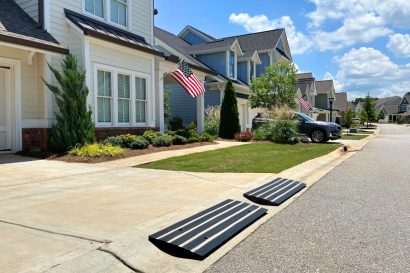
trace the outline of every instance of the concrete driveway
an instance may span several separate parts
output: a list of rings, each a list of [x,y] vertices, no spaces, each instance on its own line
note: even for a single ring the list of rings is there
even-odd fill
[[[76,269],[71,272],[133,272],[129,265],[114,254],[100,248],[124,239],[127,235],[144,226],[149,226],[168,215],[173,219],[183,211],[189,212],[199,204],[214,202],[229,191],[257,183],[271,175],[267,174],[216,174],[173,172],[132,168],[128,166],[130,159],[126,159],[126,165],[116,162],[91,165],[87,164],[70,164],[58,161],[36,160],[10,155],[0,155],[0,162],[0,272],[69,272],[71,267],[70,262],[75,259]],[[77,266],[83,258],[83,266]],[[152,232],[156,229],[145,229]]]

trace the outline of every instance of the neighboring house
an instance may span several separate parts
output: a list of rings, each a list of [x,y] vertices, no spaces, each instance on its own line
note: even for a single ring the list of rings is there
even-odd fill
[[[403,100],[401,97],[397,96],[392,96],[394,97],[389,97],[383,98],[376,100],[375,105],[377,115],[382,111],[383,111],[385,115],[385,119],[379,122],[396,122],[398,116],[400,115],[399,110],[399,106]],[[362,109],[357,109],[356,107],[356,110],[361,110],[359,111],[355,111],[359,114]],[[358,103],[361,104],[363,108],[363,103]]]
[[[362,113],[363,107],[363,102],[358,102],[354,109],[357,115],[360,115],[361,111]]]
[[[205,106],[213,106],[218,105],[222,102],[224,89],[228,79],[232,81],[236,90],[240,117],[241,130],[251,130],[252,120],[263,109],[251,109],[248,99],[250,93],[249,86],[252,78],[260,76],[264,72],[266,67],[279,61],[291,62],[292,60],[284,28],[275,30],[217,39],[191,26],[186,26],[178,36],[155,27],[155,39],[157,48],[167,54],[171,54],[186,59],[189,63],[210,69],[216,74],[207,76],[205,84],[206,90],[204,102]],[[172,116],[178,115],[182,117],[185,124],[195,121],[195,109],[191,108],[192,100],[186,92],[171,82],[165,84],[165,89],[172,89],[171,108]]]
[[[335,93],[335,99],[333,107],[337,113],[336,115],[335,122],[343,125],[343,120],[344,114],[348,111],[349,107],[348,101],[347,98],[347,93],[345,92],[338,92],[340,93]]]
[[[301,97],[308,102],[311,107],[311,110],[307,110],[303,107],[301,106],[299,102],[297,102],[298,107],[298,111],[306,114],[310,116],[315,119],[317,118],[317,114],[315,110],[315,99],[317,95],[316,84],[315,78],[314,77],[312,73],[299,73],[301,74],[296,74],[296,77],[298,81],[297,84],[296,88],[301,91],[301,96],[297,98]]]
[[[404,122],[406,123],[410,123],[410,92],[407,92],[403,97],[403,98],[398,107],[398,113],[404,118]]]
[[[330,120],[330,103],[329,98],[333,98],[334,100],[333,104],[334,106],[336,102],[335,91],[333,81],[334,80],[324,80],[320,81],[316,81],[316,85],[317,95],[315,99],[315,105],[318,116],[317,115],[317,120],[320,121],[335,122],[337,114],[333,110],[332,116],[332,120]]]

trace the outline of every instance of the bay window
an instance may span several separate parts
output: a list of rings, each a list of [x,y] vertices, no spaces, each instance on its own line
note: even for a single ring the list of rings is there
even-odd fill
[[[112,95],[111,72],[107,71],[98,70],[97,75],[97,86],[98,90],[97,95],[97,101],[98,123],[111,123],[112,119],[111,111],[112,107]]]
[[[117,80],[118,82],[118,123],[130,123],[130,76],[128,75],[122,74],[118,74]]]
[[[104,16],[104,1],[106,0],[85,0],[85,11],[86,11],[96,16],[103,18]]]
[[[136,123],[145,123],[146,121],[146,112],[147,96],[146,83],[146,79],[144,78],[136,77],[135,80],[135,99],[136,119]]]

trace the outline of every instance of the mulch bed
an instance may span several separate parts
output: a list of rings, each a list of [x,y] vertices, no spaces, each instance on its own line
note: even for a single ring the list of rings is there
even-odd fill
[[[194,143],[183,145],[173,145],[169,147],[155,147],[151,145],[147,149],[139,150],[124,149],[124,154],[120,156],[116,157],[86,157],[70,156],[66,154],[53,154],[49,152],[40,151],[36,152],[23,152],[19,153],[20,155],[43,159],[51,160],[55,160],[67,162],[72,163],[98,163],[116,160],[126,158],[149,154],[154,153],[165,151],[179,150],[197,147],[218,144],[215,142],[206,142],[201,143]]]

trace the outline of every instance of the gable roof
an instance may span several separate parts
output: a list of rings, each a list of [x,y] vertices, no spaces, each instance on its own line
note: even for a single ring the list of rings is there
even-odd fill
[[[377,111],[380,111],[384,105],[393,105],[397,106],[401,103],[402,99],[401,97],[397,96],[393,96],[391,97],[387,97],[376,100],[375,105]]]
[[[16,44],[29,47],[63,54],[67,54],[69,50],[60,45],[56,39],[54,39],[52,35],[43,29],[38,28],[36,23],[14,0],[0,0],[0,41]]]
[[[312,79],[314,79],[313,73],[309,72],[305,72],[307,73],[300,73],[296,74],[296,78],[299,80]]]
[[[139,50],[144,52],[163,57],[162,53],[146,42],[145,38],[130,32],[110,25],[75,12],[67,9],[65,9],[65,14],[68,20],[69,20],[79,28],[83,31],[84,35],[89,36],[110,42],[127,47]]]
[[[383,105],[382,109],[385,109],[386,113],[389,114],[398,114],[398,106],[396,105],[391,105],[385,104],[387,105]]]
[[[216,75],[216,72],[211,69],[188,53],[184,50],[190,45],[182,39],[173,34],[162,29],[154,26],[154,36],[183,56],[185,60],[189,63],[191,67],[195,69],[200,70],[207,73]]]
[[[334,109],[338,110],[342,112],[346,112],[348,109],[347,93],[345,92],[341,92],[339,93],[335,93],[335,98],[336,98],[334,102]]]
[[[316,89],[318,94],[325,94],[329,92],[330,91],[334,91],[334,89],[333,80],[324,80],[320,81],[316,81]]]
[[[410,105],[410,92],[407,92],[403,97],[403,99],[401,103],[401,104],[405,103],[406,100],[408,105],[409,103]]]
[[[192,54],[206,52],[212,52],[222,50],[229,50],[236,46],[239,48],[240,55],[242,55],[243,51],[238,39],[234,38],[230,38],[228,39],[224,39],[216,40],[212,42],[200,44],[192,45],[186,47],[186,51]]]
[[[215,38],[210,35],[206,33],[201,31],[198,29],[190,25],[187,25],[177,36],[181,38],[188,32],[191,31],[198,35],[206,39],[204,40],[213,41],[217,39]]]

